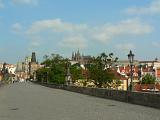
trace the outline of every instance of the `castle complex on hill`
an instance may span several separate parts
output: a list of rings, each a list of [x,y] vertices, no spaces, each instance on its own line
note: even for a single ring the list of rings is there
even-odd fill
[[[89,63],[92,59],[92,57],[90,56],[84,56],[83,54],[81,55],[79,51],[79,50],[76,52],[72,52],[72,57],[71,61],[77,63],[84,64],[82,65]]]

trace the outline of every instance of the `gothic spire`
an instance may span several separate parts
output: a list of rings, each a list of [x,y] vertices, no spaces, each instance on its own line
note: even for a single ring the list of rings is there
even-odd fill
[[[72,60],[74,60],[74,52],[72,52]]]

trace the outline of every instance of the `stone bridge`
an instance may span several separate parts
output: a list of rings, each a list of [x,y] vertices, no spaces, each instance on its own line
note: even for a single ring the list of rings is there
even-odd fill
[[[38,85],[31,83],[14,83],[16,84],[11,84],[0,88],[0,120],[160,120],[160,110],[154,108],[142,106],[111,100],[100,98],[95,97],[81,94],[67,91],[63,90],[50,88]]]

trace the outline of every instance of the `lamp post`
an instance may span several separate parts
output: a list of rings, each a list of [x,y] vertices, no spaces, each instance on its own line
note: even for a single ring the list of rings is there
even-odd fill
[[[128,58],[130,65],[130,80],[131,78],[130,87],[130,91],[133,91],[133,67],[134,55],[130,49],[129,55],[128,53]]]

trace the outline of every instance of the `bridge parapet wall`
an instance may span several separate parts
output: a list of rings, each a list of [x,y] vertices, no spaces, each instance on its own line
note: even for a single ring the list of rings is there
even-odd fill
[[[119,101],[131,103],[140,105],[152,107],[160,109],[160,93],[155,93],[139,92],[131,92],[127,91],[113,90],[106,89],[100,88],[89,88],[85,87],[69,86],[63,85],[47,84],[40,84],[47,87],[49,87],[54,88],[67,90],[68,91],[75,92],[88,95],[104,98],[108,99],[117,100]]]

